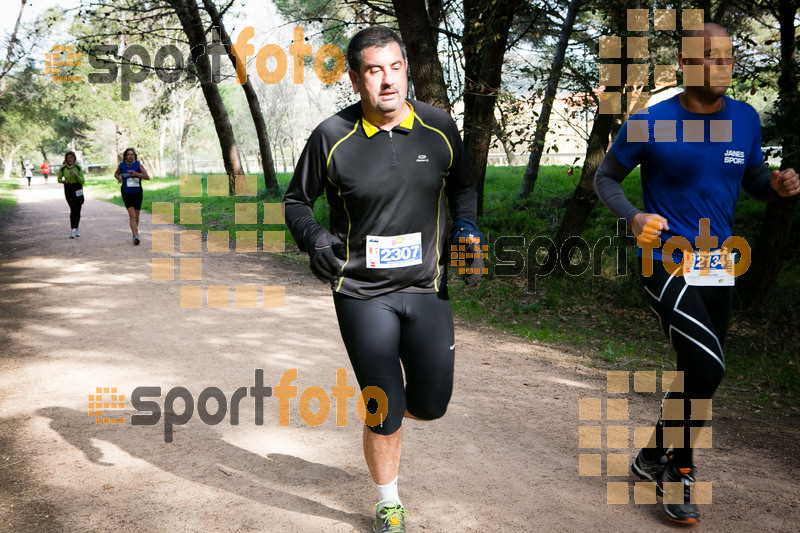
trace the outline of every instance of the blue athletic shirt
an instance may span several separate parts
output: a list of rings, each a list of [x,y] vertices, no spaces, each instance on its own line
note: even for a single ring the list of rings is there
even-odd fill
[[[632,169],[641,164],[644,212],[661,214],[668,220],[669,230],[661,232],[662,246],[671,236],[683,236],[695,248],[695,239],[699,234],[699,221],[703,218],[710,218],[710,235],[718,237],[718,247],[732,234],[733,216],[745,170],[763,164],[760,120],[756,111],[748,104],[724,96],[724,110],[714,114],[698,114],[690,112],[681,105],[677,95],[631,116],[621,129],[612,146],[613,151],[620,163]],[[655,248],[652,259],[661,260],[661,250]],[[677,252],[672,255],[676,262],[680,262],[682,253]],[[637,247],[637,253],[641,258],[642,250]],[[645,128],[648,136],[644,143]]]
[[[120,163],[119,168],[122,178],[122,192],[128,194],[137,193],[142,191],[141,180],[142,179],[127,175],[129,171],[141,172],[140,166],[140,162],[137,160],[130,166],[124,161]],[[137,185],[135,186],[130,186],[134,181]]]

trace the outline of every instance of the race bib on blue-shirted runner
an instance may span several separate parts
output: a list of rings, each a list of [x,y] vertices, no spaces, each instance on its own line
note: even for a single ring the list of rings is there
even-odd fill
[[[422,264],[421,233],[416,233],[394,236],[367,236],[366,245],[366,268],[399,268]]]
[[[131,188],[139,188],[140,180],[139,178],[132,178],[130,177],[126,179],[126,187]]]
[[[709,252],[684,252],[683,273],[686,284],[693,286],[731,286],[735,284],[734,267],[735,252],[713,250]]]

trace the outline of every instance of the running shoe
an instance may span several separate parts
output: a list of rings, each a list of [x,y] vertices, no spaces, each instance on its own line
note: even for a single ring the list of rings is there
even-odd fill
[[[71,228],[70,238],[73,239],[77,236],[77,231],[74,227],[72,230]]]
[[[73,231],[75,231],[75,237],[80,237],[80,233],[79,233],[77,228]]]
[[[631,470],[635,475],[644,480],[655,482],[657,486],[657,493],[662,494],[661,481],[661,477],[667,461],[667,457],[663,456],[657,460],[647,460],[644,456],[641,449],[631,466]]]
[[[406,529],[404,523],[404,519],[407,512],[402,506],[393,501],[393,505],[389,505],[382,508],[379,506],[389,500],[385,500],[376,504],[376,517],[373,526],[373,533],[405,533]]]
[[[691,486],[694,481],[694,467],[686,467],[680,468],[670,463],[665,468],[662,475],[663,498],[662,507],[667,517],[676,522],[690,525],[699,523],[699,512],[696,505],[690,500]],[[671,503],[681,501],[683,503]]]
[[[140,243],[140,239],[138,235],[138,234],[133,237],[133,244],[135,245],[139,245]]]

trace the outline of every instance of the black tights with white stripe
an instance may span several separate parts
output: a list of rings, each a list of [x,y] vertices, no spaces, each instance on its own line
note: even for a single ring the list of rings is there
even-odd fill
[[[722,380],[725,369],[725,362],[722,348],[729,323],[733,287],[710,287],[688,286],[682,276],[671,276],[660,261],[654,261],[652,276],[642,277],[649,303],[677,354],[677,370],[683,372],[684,390],[680,392],[671,391],[666,394],[665,399],[683,399],[684,409],[683,420],[665,420],[661,417],[656,426],[656,449],[645,448],[645,458],[656,459],[665,453],[670,444],[663,442],[662,427],[684,427],[684,443],[672,443],[677,466],[693,466],[690,442],[690,427],[703,427],[705,420],[691,420],[691,400],[710,400]]]

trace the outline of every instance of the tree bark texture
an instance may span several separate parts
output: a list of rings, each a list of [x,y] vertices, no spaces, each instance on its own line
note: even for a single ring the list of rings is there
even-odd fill
[[[407,48],[408,59],[410,66],[410,76],[412,80],[416,99],[434,106],[446,112],[450,113],[450,103],[448,97],[441,64],[438,55],[438,35],[431,23],[424,0],[393,0],[394,9],[401,35]]]
[[[548,252],[545,264],[538,268],[529,268],[529,276],[536,276],[540,271],[553,272],[554,262],[558,261],[560,268],[557,272],[569,272],[570,261],[585,227],[586,222],[597,201],[597,196],[593,188],[593,180],[609,146],[610,136],[617,115],[610,113],[601,113],[597,111],[590,134],[580,180],[570,200],[565,214],[553,240],[553,245]],[[626,25],[626,10],[618,6],[609,11],[608,24],[613,33],[618,35],[624,32]],[[622,81],[627,77],[626,71],[629,63],[624,37],[622,41],[621,59],[614,60],[622,65]],[[625,101],[630,92],[626,95],[624,85],[616,87],[606,87],[606,93],[622,92],[622,107],[621,111],[625,112]]]
[[[519,0],[464,0],[464,11],[465,19],[463,41],[465,65],[464,118],[464,144],[467,160],[472,171],[478,195],[478,214],[483,214],[483,204],[485,176],[494,120],[494,108],[500,90],[503,60],[514,13],[519,4]]]
[[[221,149],[225,169],[228,176],[230,194],[235,194],[235,176],[243,174],[239,153],[227,111],[215,81],[212,77],[212,69],[207,49],[208,44],[206,39],[204,26],[197,4],[192,0],[169,0],[169,4],[173,7],[189,40],[192,58],[196,66],[201,88],[214,123]]]
[[[580,8],[581,0],[571,0],[568,11],[561,29],[557,46],[551,67],[543,99],[541,112],[538,118],[530,156],[523,179],[523,183],[520,193],[520,198],[527,198],[534,189],[539,170],[543,150],[547,134],[549,130],[549,122],[553,104],[555,99],[564,61],[565,53],[574,24],[576,16]]]
[[[272,152],[270,148],[269,137],[257,94],[248,76],[242,86],[254,124],[257,135],[259,150],[264,176],[264,184],[267,189],[277,190],[278,186]],[[204,7],[211,17],[212,24],[218,28],[221,41],[226,48],[227,54],[235,69],[237,58],[231,53],[233,44],[229,35],[225,28],[222,18],[212,0],[203,0]]]

